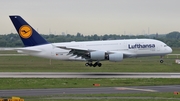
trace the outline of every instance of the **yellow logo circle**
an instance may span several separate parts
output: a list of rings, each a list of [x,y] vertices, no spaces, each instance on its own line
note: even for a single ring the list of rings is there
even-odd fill
[[[24,25],[20,27],[19,32],[20,36],[23,38],[29,38],[32,34],[32,28],[28,25]]]

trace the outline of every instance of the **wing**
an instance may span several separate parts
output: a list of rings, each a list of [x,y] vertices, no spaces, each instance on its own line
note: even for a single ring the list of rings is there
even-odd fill
[[[97,51],[95,50],[89,49],[77,47],[73,47],[59,46],[55,46],[62,49],[70,50],[68,54],[68,55],[75,56],[77,57],[75,58],[79,58],[80,57],[85,59],[89,59],[88,53],[89,55],[90,52]]]
[[[101,51],[105,52],[106,55],[118,53],[122,53],[124,58],[131,57],[135,57],[136,54],[131,53],[126,51],[127,50],[117,51],[112,51],[100,50],[90,49],[77,47],[73,47],[59,46],[55,46],[62,49],[70,50],[68,54],[69,55],[77,57],[75,58],[81,57],[87,60],[91,60],[89,54],[91,53],[89,52],[97,51]]]

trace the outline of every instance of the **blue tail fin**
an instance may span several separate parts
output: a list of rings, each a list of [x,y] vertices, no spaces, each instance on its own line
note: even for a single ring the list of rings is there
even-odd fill
[[[45,44],[48,44],[48,42],[37,32],[22,18],[19,16],[9,16],[17,31],[20,37],[24,44],[24,46],[28,47],[29,46],[33,46]]]

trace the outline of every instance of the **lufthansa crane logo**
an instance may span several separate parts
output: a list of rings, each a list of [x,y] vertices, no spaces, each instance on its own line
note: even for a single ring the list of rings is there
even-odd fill
[[[21,37],[27,39],[25,38],[29,38],[32,34],[32,28],[28,25],[24,25],[20,27],[19,32],[19,33]]]

